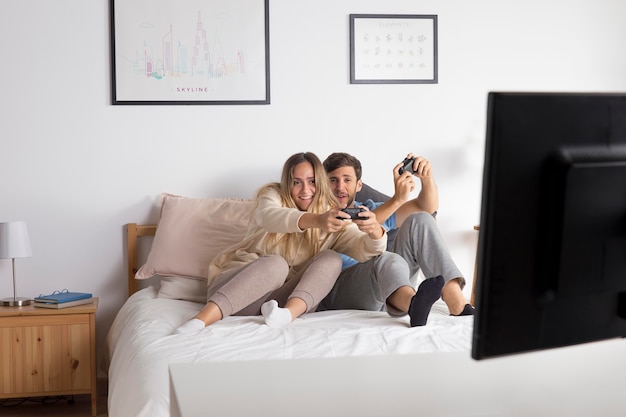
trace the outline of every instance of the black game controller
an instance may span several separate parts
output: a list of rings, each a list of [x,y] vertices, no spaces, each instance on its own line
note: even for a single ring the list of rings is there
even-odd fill
[[[406,158],[402,161],[403,166],[399,168],[398,172],[401,176],[405,171],[411,172],[409,173],[413,174],[415,173],[413,166],[413,164],[415,160],[415,158]]]
[[[345,209],[341,209],[341,211],[346,213],[349,214],[351,219],[362,220],[366,219],[367,218],[358,216],[358,213],[366,211],[365,209],[361,208],[343,208]],[[342,217],[336,217],[339,219],[343,220],[347,220],[346,218]]]

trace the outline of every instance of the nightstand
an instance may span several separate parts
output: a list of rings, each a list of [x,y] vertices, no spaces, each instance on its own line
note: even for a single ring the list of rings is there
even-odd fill
[[[0,398],[10,398],[83,394],[91,394],[92,415],[96,417],[96,340],[95,317],[99,299],[95,298],[91,303],[62,309],[37,308],[31,305],[22,307],[0,307]]]

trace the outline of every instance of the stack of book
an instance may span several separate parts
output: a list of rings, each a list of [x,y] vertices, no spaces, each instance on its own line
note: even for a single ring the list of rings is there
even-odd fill
[[[91,303],[93,298],[91,293],[75,292],[69,292],[67,289],[62,291],[55,291],[54,293],[47,295],[41,295],[35,298],[33,304],[36,307],[59,309],[85,304]]]

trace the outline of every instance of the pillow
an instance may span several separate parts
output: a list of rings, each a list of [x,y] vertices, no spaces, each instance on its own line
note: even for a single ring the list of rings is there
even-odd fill
[[[373,188],[364,183],[363,182],[362,188],[356,195],[356,201],[364,202],[369,199],[375,202],[384,202],[390,199],[389,195],[384,194]]]
[[[180,277],[163,277],[160,282],[160,286],[157,294],[157,298],[162,298],[184,300],[196,302],[205,304],[207,301],[207,288],[206,281],[195,279],[191,279]]]
[[[242,240],[245,235],[253,206],[253,200],[218,198],[194,199],[162,193],[161,215],[153,242],[146,262],[135,275],[136,279],[147,279],[157,275],[190,278],[203,281],[207,281],[208,267],[213,258],[224,249]]]

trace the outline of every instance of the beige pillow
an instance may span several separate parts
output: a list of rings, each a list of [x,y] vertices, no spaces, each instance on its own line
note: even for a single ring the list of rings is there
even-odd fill
[[[162,298],[183,300],[196,302],[205,304],[207,301],[207,288],[206,281],[179,277],[163,277],[160,281],[160,286],[157,294],[157,298]]]
[[[184,277],[207,281],[208,265],[216,255],[224,249],[242,240],[245,234],[253,205],[253,201],[244,199],[212,198],[201,199],[187,198],[163,193],[161,215],[151,249],[146,262],[135,275],[135,279],[147,279],[156,275]]]

